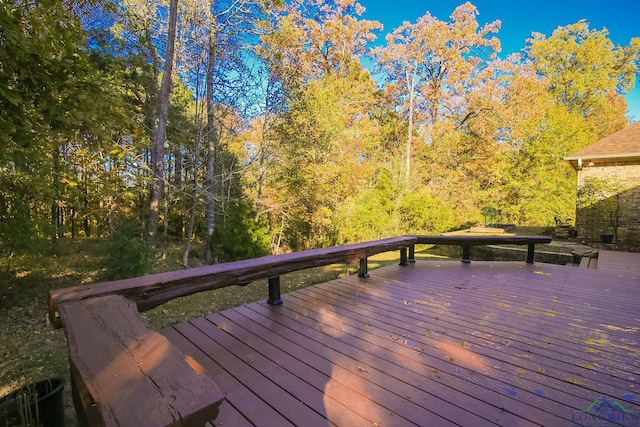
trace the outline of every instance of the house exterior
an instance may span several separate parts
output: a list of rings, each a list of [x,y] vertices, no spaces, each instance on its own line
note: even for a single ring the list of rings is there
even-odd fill
[[[579,202],[576,214],[576,229],[579,237],[588,240],[599,240],[601,234],[613,234],[611,215],[616,216],[617,206],[618,226],[617,235],[619,243],[632,247],[640,247],[640,121],[639,121],[565,158],[577,172],[578,195],[583,194],[588,184],[596,182],[611,184],[606,191],[598,196],[599,201],[587,207]],[[615,192],[611,193],[611,188],[615,188]]]

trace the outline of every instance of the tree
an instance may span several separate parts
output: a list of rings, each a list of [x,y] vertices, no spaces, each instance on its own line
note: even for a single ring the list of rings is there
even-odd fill
[[[268,148],[260,140],[254,146],[268,149],[269,157],[265,157],[263,150],[259,151],[258,164],[263,172],[268,166],[270,174],[268,181],[258,174],[260,202],[263,206],[268,203],[270,207],[268,211],[273,225],[274,246],[279,247],[282,241],[293,250],[335,243],[337,238],[335,223],[337,209],[347,193],[355,191],[359,182],[369,167],[367,146],[372,142],[370,135],[372,124],[368,116],[376,89],[374,83],[359,61],[359,56],[366,52],[366,45],[375,38],[375,32],[382,26],[377,22],[359,19],[365,9],[354,0],[324,2],[317,0],[297,0],[274,12],[263,25],[265,32],[256,51],[264,61],[268,69],[268,79],[271,96],[267,104],[277,115],[265,118],[260,122],[268,126]]]
[[[338,233],[335,222],[340,204],[348,197],[358,192],[362,185],[368,180],[374,165],[371,158],[371,151],[375,142],[376,124],[369,120],[368,113],[373,106],[375,85],[367,73],[354,68],[352,76],[342,77],[328,76],[308,84],[305,91],[299,94],[290,104],[291,109],[285,116],[278,128],[278,157],[279,161],[277,182],[282,188],[282,205],[290,222],[285,227],[289,247],[301,249],[321,245],[336,244]]]
[[[271,85],[277,83],[282,90],[286,110],[280,114],[273,131],[273,171],[269,190],[260,193],[275,196],[269,201],[274,210],[270,212],[277,236],[275,242],[283,242],[291,249],[296,250],[336,243],[339,235],[336,225],[336,217],[340,205],[347,196],[356,191],[367,176],[371,166],[369,149],[374,139],[370,136],[375,125],[369,118],[376,90],[374,82],[359,61],[359,55],[366,53],[366,45],[375,37],[375,33],[381,26],[377,22],[358,19],[365,9],[354,0],[325,2],[315,0],[293,1],[272,19],[273,31],[262,37],[262,45],[258,52],[268,66]]]
[[[387,45],[373,50],[381,69],[386,75],[388,88],[398,100],[399,108],[407,118],[408,124],[404,158],[404,171],[406,181],[410,177],[415,118],[420,117],[417,123],[427,143],[434,143],[444,132],[440,127],[446,121],[452,124],[454,129],[459,129],[470,119],[477,115],[482,106],[472,103],[472,95],[479,90],[479,86],[496,75],[483,72],[487,67],[485,60],[495,58],[495,53],[501,48],[498,39],[489,35],[497,32],[501,21],[495,21],[480,28],[476,18],[478,11],[471,3],[466,3],[453,10],[450,23],[439,21],[428,12],[414,24],[406,22],[387,36]]]
[[[206,206],[207,228],[205,261],[209,263],[213,262],[216,212],[220,211],[224,216],[224,209],[217,209],[216,198],[225,182],[215,168],[223,164],[215,159],[221,154],[222,136],[225,132],[224,121],[233,116],[240,110],[247,99],[247,90],[252,84],[249,80],[253,75],[248,67],[246,55],[252,51],[248,48],[255,34],[254,23],[263,8],[268,9],[273,2],[268,1],[242,0],[241,1],[219,2],[212,1],[206,15],[208,24],[206,80],[206,139],[207,143]],[[228,135],[235,133],[234,129],[226,134]]]
[[[503,212],[509,221],[527,224],[551,224],[554,217],[571,218],[575,212],[575,199],[571,189],[575,187],[575,173],[562,158],[626,126],[626,103],[620,95],[633,86],[636,70],[634,61],[638,56],[638,39],[633,40],[628,47],[617,47],[608,39],[606,30],[597,31],[589,29],[585,20],[565,27],[558,27],[549,38],[537,33],[527,40],[526,57],[518,73],[514,74],[507,98],[507,113],[502,140],[509,144],[509,149],[504,152],[507,168],[502,175],[502,187],[499,202]]]
[[[159,204],[163,189],[165,168],[165,148],[168,116],[169,112],[169,105],[172,87],[172,78],[176,37],[176,32],[178,9],[178,0],[170,0],[169,15],[169,26],[166,44],[166,58],[159,99],[159,112],[157,121],[156,132],[152,141],[151,153],[152,165],[152,177],[150,197],[149,235],[152,240],[156,239],[158,225],[159,211]]]
[[[110,151],[117,130],[126,127],[119,114],[123,105],[119,91],[113,90],[120,76],[106,74],[90,50],[86,48],[87,34],[78,15],[85,12],[66,2],[17,2],[3,2],[0,6],[0,64],[0,163],[9,165],[0,172],[0,178],[8,223],[20,219],[28,229],[46,231],[53,240],[63,235],[68,222],[73,226],[76,214],[80,209],[77,202],[79,182],[85,184],[87,168],[81,169],[77,154],[88,148],[93,154],[99,150]],[[46,218],[49,226],[43,226]]]
[[[367,45],[376,38],[376,32],[383,28],[379,22],[359,18],[365,11],[364,7],[355,0],[294,0],[273,12],[270,21],[265,22],[265,33],[261,38],[262,47],[257,48],[257,52],[267,64],[273,75],[277,76],[289,97],[306,82],[319,79],[327,75],[345,76],[351,74],[354,62],[359,63],[360,56],[365,54]]]
[[[521,132],[522,138],[505,153],[508,158],[502,180],[502,196],[499,200],[502,211],[508,221],[520,224],[543,225],[552,224],[554,217],[571,218],[575,212],[575,173],[563,158],[589,144],[594,136],[584,124],[583,118],[579,114],[568,112],[563,105],[552,104],[545,107],[540,116],[527,123],[521,123],[522,130],[528,129],[528,136]]]
[[[528,56],[533,62],[538,72],[549,79],[549,90],[557,101],[565,105],[570,112],[575,112],[587,117],[593,115],[606,108],[610,100],[606,95],[615,93],[622,94],[626,93],[634,87],[637,73],[637,62],[640,57],[640,38],[633,38],[627,46],[615,46],[608,36],[608,31],[604,28],[600,30],[590,29],[586,21],[582,20],[573,24],[556,28],[550,37],[535,32],[528,40],[526,50]]]

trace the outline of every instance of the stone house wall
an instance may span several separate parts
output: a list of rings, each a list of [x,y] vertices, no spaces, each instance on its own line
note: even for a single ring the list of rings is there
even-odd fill
[[[578,189],[587,178],[597,178],[604,179],[619,183],[625,189],[619,194],[620,211],[618,235],[618,242],[635,246],[640,244],[640,158],[634,161],[614,162],[595,161],[584,165],[578,172]],[[578,237],[588,240],[598,240],[601,234],[613,234],[605,202],[599,204],[594,208],[587,211],[578,209],[576,215],[576,226]]]

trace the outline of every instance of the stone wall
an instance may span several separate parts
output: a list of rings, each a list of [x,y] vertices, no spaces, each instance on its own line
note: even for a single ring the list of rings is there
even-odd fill
[[[619,196],[620,211],[618,235],[618,242],[632,245],[637,245],[640,240],[640,159],[635,161],[619,162],[593,162],[583,165],[582,169],[578,171],[578,188],[589,178],[597,178],[604,179],[619,183],[623,189]],[[577,210],[576,225],[579,238],[587,240],[599,240],[600,234],[613,234],[609,219],[609,211],[604,200],[592,209]]]

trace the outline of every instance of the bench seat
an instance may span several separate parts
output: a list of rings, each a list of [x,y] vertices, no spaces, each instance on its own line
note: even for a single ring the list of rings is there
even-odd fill
[[[80,425],[99,426],[133,425],[156,426],[202,426],[208,421],[216,418],[219,406],[223,399],[222,393],[200,365],[172,346],[164,336],[147,328],[134,303],[118,295],[108,295],[58,305],[68,344],[73,399]]]

